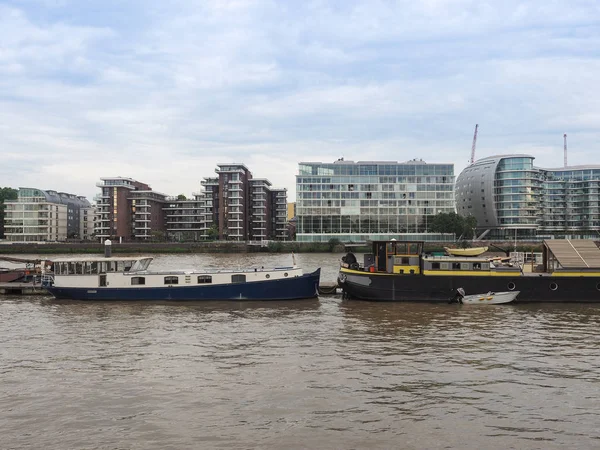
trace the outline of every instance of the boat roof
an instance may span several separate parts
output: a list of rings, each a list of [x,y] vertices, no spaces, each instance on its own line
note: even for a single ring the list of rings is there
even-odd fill
[[[454,255],[424,255],[423,258],[425,260],[445,261],[456,262],[489,262],[495,258],[481,256],[481,255],[476,256]]]
[[[136,261],[144,259],[153,259],[153,257],[143,256],[117,257],[105,257],[100,255],[98,256],[70,257],[52,259],[51,262],[73,262],[77,263],[86,262],[107,262],[132,261]]]
[[[560,239],[562,240],[545,240],[544,244],[555,257],[563,268],[600,268],[600,249],[593,240],[582,239],[580,240]]]
[[[367,243],[374,243],[372,244],[379,243],[390,243],[411,244],[424,244],[424,241],[418,240],[397,240],[393,238],[392,239],[382,240],[368,240]]]

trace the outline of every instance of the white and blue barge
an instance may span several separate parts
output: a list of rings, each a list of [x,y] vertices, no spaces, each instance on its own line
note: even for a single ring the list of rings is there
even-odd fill
[[[304,274],[302,268],[295,265],[287,267],[263,268],[184,270],[150,271],[149,266],[154,258],[148,257],[87,257],[83,258],[56,259],[44,265],[43,287],[55,297],[59,299],[80,300],[150,300],[173,301],[233,300],[294,300],[318,297],[320,276],[320,269],[308,274]]]

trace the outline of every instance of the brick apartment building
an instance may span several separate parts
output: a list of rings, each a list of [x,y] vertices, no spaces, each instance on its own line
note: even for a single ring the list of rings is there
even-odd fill
[[[255,178],[244,164],[233,163],[229,164],[218,164],[215,170],[217,177],[205,177],[201,182],[201,192],[193,194],[193,198],[170,196],[153,191],[147,184],[128,178],[118,177],[101,179],[97,185],[102,190],[97,199],[96,237],[102,240],[108,238],[126,241],[142,241],[154,238],[184,241],[192,241],[212,239],[241,241],[287,239],[287,220],[286,215],[287,189],[274,189],[268,180]]]

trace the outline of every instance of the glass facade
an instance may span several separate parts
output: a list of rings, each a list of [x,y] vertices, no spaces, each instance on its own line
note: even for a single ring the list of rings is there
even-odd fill
[[[296,183],[297,240],[308,242],[326,242],[333,238],[346,242],[373,239],[399,238],[408,234],[425,233],[429,219],[437,213],[455,212],[454,193],[454,168],[452,164],[428,164],[421,160],[415,160],[404,163],[392,162],[356,162],[339,160],[333,163],[300,163]]]
[[[525,157],[501,159],[496,168],[494,190],[494,203],[500,226],[517,226],[521,228],[536,228],[538,223],[539,207],[539,195],[540,187],[538,170],[533,168],[533,158]]]
[[[71,194],[49,190],[45,191],[33,188],[19,188],[17,200],[6,200],[5,205],[5,236],[8,241],[21,242],[63,241],[69,238],[84,238],[87,234],[80,219],[82,210],[90,208],[90,203],[83,197]]]
[[[528,239],[550,235],[575,235],[583,237],[597,236],[600,226],[600,166],[577,166],[558,169],[544,169],[533,166],[533,157],[526,155],[508,155],[485,158],[465,168],[457,178],[456,189],[457,212],[463,216],[472,215],[477,219],[479,233],[489,239]]]
[[[599,201],[600,187],[600,168],[583,167],[579,169],[575,168],[554,169],[550,170],[540,169],[540,176],[543,187],[541,230],[548,232],[574,232],[585,231],[595,232],[600,230],[600,205]]]

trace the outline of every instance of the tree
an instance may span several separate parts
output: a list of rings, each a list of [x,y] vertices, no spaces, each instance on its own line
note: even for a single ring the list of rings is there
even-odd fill
[[[209,240],[217,240],[218,238],[219,232],[217,226],[213,224],[207,231],[207,236]]]
[[[431,219],[430,229],[432,232],[445,233],[454,233],[457,238],[472,239],[474,235],[474,230],[477,226],[477,222],[474,216],[463,217],[453,212],[448,213],[439,213]]]
[[[18,197],[18,190],[9,187],[0,188],[0,239],[4,239],[4,212],[5,208],[4,201],[7,200],[16,200]]]
[[[177,200],[187,200],[187,198],[184,194],[180,194],[177,196]]]
[[[159,230],[153,230],[152,232],[151,230],[151,235],[152,241],[157,242],[161,242],[166,241],[166,235],[163,231]]]
[[[475,230],[477,226],[477,221],[475,217],[471,215],[468,216],[462,219],[464,219],[463,239],[474,239],[475,237]]]

